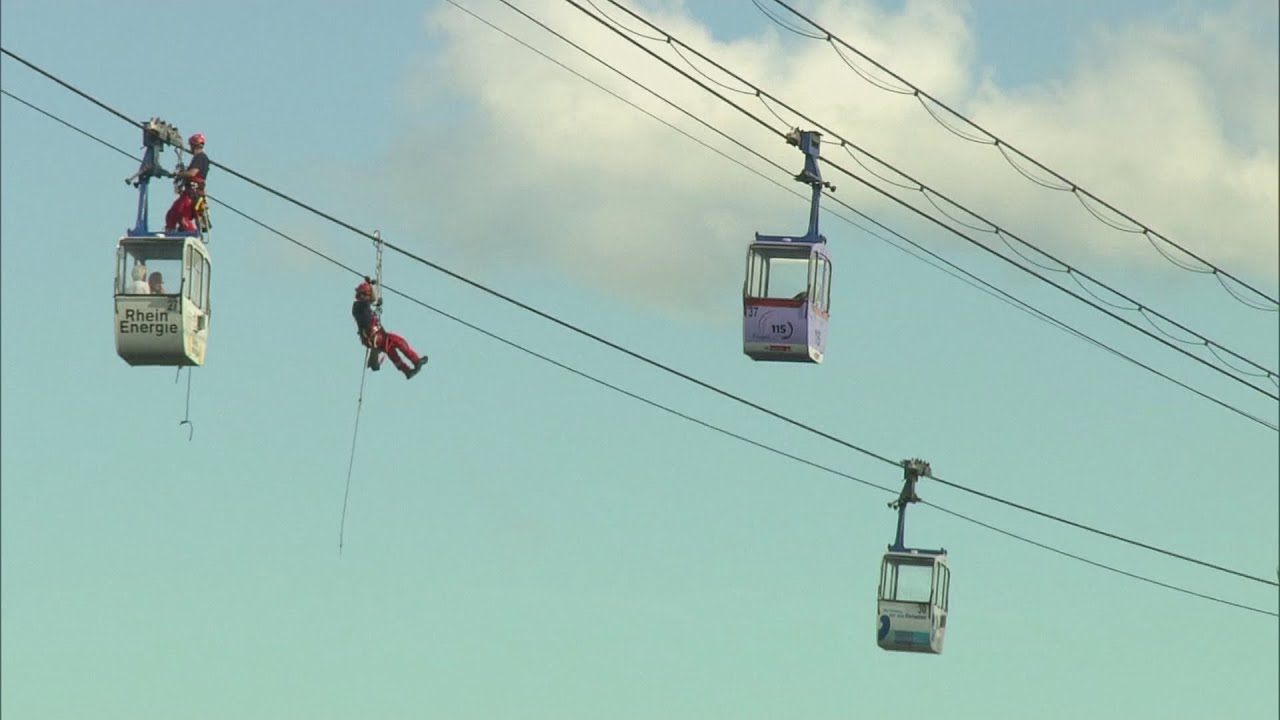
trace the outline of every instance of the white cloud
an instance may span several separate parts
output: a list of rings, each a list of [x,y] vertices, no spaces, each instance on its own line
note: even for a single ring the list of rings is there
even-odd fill
[[[1268,280],[1274,281],[1277,258],[1277,172],[1276,57],[1251,38],[1250,23],[1257,20],[1241,7],[1225,15],[1202,14],[1189,29],[1175,30],[1148,22],[1097,34],[1081,47],[1080,62],[1067,82],[1015,93],[986,84],[970,104],[972,116],[1026,151],[1103,199],[1226,269],[1239,271],[1257,265],[1270,269]],[[1097,252],[1120,252],[1132,260],[1158,261],[1144,242],[1068,219],[1055,235],[1057,246],[1072,245]],[[1031,198],[1037,212],[1053,210],[1039,198]]]
[[[405,130],[388,173],[397,204],[420,217],[439,217],[466,248],[464,262],[526,264],[535,256],[553,258],[566,272],[613,292],[687,310],[738,284],[744,247],[753,232],[799,232],[806,222],[805,202],[746,172],[534,54],[448,4],[427,16],[427,29],[437,41],[407,81]],[[1007,90],[991,83],[976,62],[968,16],[953,3],[909,2],[897,13],[857,0],[826,0],[810,7],[815,18],[886,65],[1102,197],[1228,269],[1277,266],[1276,58],[1249,30],[1263,8],[1244,6],[1227,14],[1203,14],[1181,29],[1144,23],[1086,38],[1077,65],[1065,81]],[[1026,238],[1088,268],[1105,258],[1112,263],[1161,262],[1145,243],[1103,227],[1066,194],[1043,191],[1022,178],[991,149],[963,142],[937,126],[914,100],[877,89],[857,77],[827,45],[774,30],[729,43],[715,40],[674,2],[643,13],[681,39],[877,154]],[[520,2],[528,12],[640,81],[794,172],[803,161],[800,153],[562,1]],[[495,3],[471,1],[466,6],[628,99],[798,191],[805,188]],[[901,224],[902,212],[858,192],[858,204],[891,225]],[[761,117],[774,118],[751,96],[720,90]],[[834,144],[826,144],[823,155],[853,170],[857,164]],[[842,196],[854,201],[853,182],[828,169]],[[660,43],[639,40],[683,69],[688,66]],[[824,218],[827,236],[862,233]],[[736,83],[701,65],[718,82]]]

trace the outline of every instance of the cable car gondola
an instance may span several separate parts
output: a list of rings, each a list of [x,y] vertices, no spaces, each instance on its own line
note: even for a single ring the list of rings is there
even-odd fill
[[[787,142],[799,146],[806,156],[804,170],[794,179],[812,186],[812,196],[808,229],[803,237],[756,235],[748,250],[743,296],[744,320],[743,352],[755,361],[802,362],[821,363],[824,357],[829,315],[832,265],[825,238],[818,231],[819,203],[823,186],[835,190],[833,185],[822,181],[818,160],[820,152],[820,132],[794,129],[787,136]]]
[[[132,366],[201,366],[204,362],[209,329],[211,257],[201,231],[149,232],[148,227],[148,189],[150,178],[166,176],[156,159],[166,144],[181,149],[183,141],[177,129],[158,119],[143,124],[145,153],[138,173],[127,181],[140,189],[136,224],[117,243],[114,296],[116,349],[119,356]]]
[[[931,471],[928,463],[918,460],[903,461],[905,476],[904,487],[898,499],[889,505],[899,511],[896,538],[883,557],[878,596],[878,618],[877,641],[882,650],[941,654],[946,631],[949,601],[949,571],[946,549],[930,550],[909,548],[904,545],[905,512],[908,504],[920,500],[915,491],[916,480],[922,475],[928,476]]]

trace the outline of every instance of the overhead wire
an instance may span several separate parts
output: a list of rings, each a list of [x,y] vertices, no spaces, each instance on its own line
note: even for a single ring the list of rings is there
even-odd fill
[[[31,69],[35,71],[49,79],[55,82],[89,101],[114,115],[131,123],[135,122],[134,121],[126,115],[118,111],[106,104],[91,96],[86,93],[84,93],[70,84],[63,81],[59,78],[52,74],[27,61],[23,58],[13,53],[7,49],[0,48],[0,52],[3,52],[4,54],[9,56],[17,60]],[[1155,372],[1180,385],[1187,389],[1188,389],[1197,394],[1225,407],[1247,418],[1264,425],[1265,426],[1269,427],[1274,430],[1277,429],[1274,425],[1252,414],[1238,409],[1217,399],[1210,396],[1203,392],[1190,387],[1179,381],[1173,379],[1167,376],[1162,373],[1158,373],[1158,371],[1155,371]],[[225,166],[215,161],[211,161],[211,165],[227,171],[232,174],[240,178],[241,179],[251,183],[251,184],[255,182],[251,179],[237,172],[232,169]],[[657,28],[650,23],[645,19],[633,13],[628,9],[620,5],[618,6],[621,7],[629,13],[631,14],[652,27],[654,27],[660,32],[664,33],[664,36],[668,38],[668,42],[669,44],[673,42],[679,42],[677,39],[669,35],[665,35],[665,30],[660,29],[662,28]],[[842,168],[835,164],[828,161],[828,163],[840,170],[841,170],[852,177],[859,180],[873,189],[883,193],[883,191],[878,188],[876,188],[868,183],[864,183],[866,182],[860,178],[858,178]],[[1214,367],[1213,365],[1206,363],[1203,359],[1197,358],[1195,356],[1185,352],[1171,345],[1170,346],[1170,347],[1174,347],[1175,350],[1178,350],[1189,356],[1197,359],[1201,362],[1206,364],[1210,367]],[[523,14],[527,17],[530,17],[522,11],[521,11],[513,5],[505,0],[503,0],[503,2],[513,9],[514,9]],[[315,212],[320,215],[324,217],[324,214],[317,211],[313,208],[308,207],[304,205],[298,204],[302,207],[310,211]],[[984,244],[978,243],[970,238],[967,237],[962,235],[966,239],[975,244],[986,249],[987,249]],[[763,93],[762,92],[759,88],[754,88],[754,86],[751,86],[755,89],[755,93],[757,97],[762,97]],[[740,110],[744,112],[750,116],[758,122],[763,122],[756,118],[744,109],[740,108],[738,108]],[[330,217],[326,217],[326,219],[328,219],[341,225],[345,224],[343,223],[342,223],[335,218]],[[697,51],[697,50],[690,47],[689,49],[699,55],[699,57],[703,57],[703,59],[707,59],[707,58]],[[1210,348],[1211,352],[1213,348],[1213,346],[1209,344],[1209,343],[1206,338],[1203,343]],[[736,104],[730,102],[726,99],[722,97],[721,98],[721,99],[733,106],[737,108],[738,107]],[[1280,400],[1280,396],[1274,396],[1259,389],[1259,392],[1264,392],[1264,394],[1268,394],[1268,395],[1277,399]],[[571,0],[568,1],[570,2],[576,6],[577,7],[584,12],[586,12],[586,11]],[[269,192],[275,192],[269,188],[264,187],[262,186],[258,186],[262,189],[266,190]],[[853,208],[848,206],[848,205],[837,199],[836,201],[842,203],[840,204],[844,205],[850,209],[853,210]],[[1269,377],[1275,378],[1275,374],[1269,371],[1267,371]],[[1112,352],[1122,356],[1123,357],[1128,357],[1114,350],[1111,350]],[[739,142],[737,144],[745,149],[749,149],[746,146]],[[1253,387],[1256,389],[1258,389],[1254,386],[1248,383],[1244,383],[1249,387]],[[896,198],[893,198],[890,194],[889,196],[890,198],[895,200],[899,202],[902,202]],[[456,6],[461,8],[461,6],[458,6],[457,3],[453,3],[452,0],[450,0],[451,4],[453,4]],[[779,132],[772,128],[765,124],[765,126],[774,131],[775,132]],[[741,81],[749,85],[751,84],[740,78],[738,79],[741,80]],[[673,66],[672,65],[672,69],[674,69],[678,71],[683,73],[683,71],[681,71]],[[1063,289],[1065,291],[1073,295],[1074,295],[1074,293],[1068,290]],[[1141,328],[1136,328],[1143,332],[1147,332],[1148,336],[1150,333],[1144,330],[1141,330]],[[915,209],[908,205],[903,204],[910,209],[915,210]],[[1045,280],[1046,282],[1050,282],[1048,280],[1042,277],[1039,279]],[[764,157],[758,154],[760,153],[754,153],[759,157],[763,158]],[[728,72],[730,71],[728,71],[721,67],[722,72],[723,71]],[[1004,257],[997,253],[996,252],[997,257]],[[1048,283],[1055,286],[1056,287],[1060,287],[1053,283]],[[357,229],[353,228],[352,228],[348,226],[348,229],[355,230]],[[646,35],[641,34],[641,36],[646,37],[651,37]],[[594,18],[594,16],[589,13],[586,13],[590,16]],[[919,249],[923,249],[924,248],[919,248],[921,247],[917,245],[915,246]],[[697,82],[694,78],[688,78],[696,82]],[[1132,326],[1132,324],[1126,322],[1126,324],[1130,324],[1133,328],[1137,326]],[[1146,367],[1146,366],[1141,363],[1137,363],[1140,365]],[[291,201],[293,200],[290,198],[284,198]],[[1032,273],[1032,274],[1038,276],[1036,277],[1041,277],[1037,275],[1039,274]],[[634,32],[636,31],[630,30],[627,31],[635,33]],[[715,65],[714,61],[710,61],[709,58],[708,61],[713,63]],[[1078,331],[1071,330],[1070,331],[1074,333]],[[1141,311],[1142,307],[1140,305],[1138,306]],[[593,2],[591,6],[596,7]],[[649,52],[646,47],[645,49],[647,53],[648,52]],[[942,227],[947,227],[944,223]],[[616,71],[616,68],[610,68],[613,69]],[[599,57],[595,59],[599,60]],[[667,62],[664,59],[663,62]],[[842,139],[842,145],[844,141]],[[1014,262],[1015,266],[1017,266],[1016,262],[1015,264]],[[608,27],[612,27],[607,25],[606,25]],[[717,67],[720,67],[720,66],[717,65]],[[562,39],[566,39],[564,38],[562,37]],[[687,75],[686,73],[686,77],[688,77]],[[776,117],[776,113],[774,113],[775,115]],[[1132,362],[1136,362],[1138,361],[1134,361]],[[709,88],[706,89],[710,90]],[[776,166],[776,163],[772,163],[775,164]],[[870,221],[870,218],[866,218],[869,219]],[[915,245],[914,243],[911,244]],[[617,4],[616,1],[615,4]],[[655,57],[657,57],[656,54]],[[855,212],[857,212],[856,209]],[[866,217],[865,214],[864,217]],[[1114,314],[1113,317],[1115,317]],[[785,103],[784,106],[785,108]],[[920,211],[915,211],[918,212]],[[1120,318],[1115,318],[1118,319]],[[1092,341],[1095,342],[1097,341]]]
[[[880,454],[740,396],[644,355],[462,275],[396,245],[383,241],[385,246],[400,254],[490,295],[545,319],[566,329],[721,396],[832,442],[895,467],[901,467],[900,463]],[[1277,582],[1254,576],[1213,563],[1197,559],[1044,512],[1038,510],[1037,515],[1089,532],[1173,558],[1272,586],[1280,586]],[[375,236],[350,224],[223,165],[217,164],[225,171],[251,184],[369,240],[376,240]],[[1010,501],[1002,501],[1007,505],[1025,510],[1030,508]],[[947,485],[958,489],[969,490],[965,486],[948,480]],[[127,120],[131,126],[138,124],[114,110],[112,112]],[[7,49],[0,48],[1,53],[12,55]],[[59,79],[58,83],[70,87],[66,82]],[[993,496],[981,495],[989,499],[998,499]],[[84,94],[76,89],[77,94]]]
[[[1271,312],[1280,311],[1280,300],[1223,269],[1140,221],[1039,161],[900,75],[783,0],[772,0],[819,32],[806,32],[782,21],[763,7],[758,0],[752,3],[776,24],[798,35],[827,42],[846,63],[871,84],[887,90],[881,83],[872,80],[843,56],[840,45],[910,89],[896,93],[912,95],[939,124],[962,139],[995,147],[1017,172],[1033,182],[1046,188],[1070,192],[1078,198],[1085,209],[1101,222],[1121,231],[1143,235],[1156,250],[1172,264],[1190,272],[1213,275],[1230,295],[1246,307]],[[976,136],[962,133],[939,118],[928,103],[933,103],[977,132]],[[1009,157],[1010,152],[1046,173],[1061,185],[1050,184],[1026,172]],[[1099,204],[1135,226],[1138,230],[1126,228],[1103,217],[1086,202],[1086,198]],[[1160,247],[1157,241],[1166,243],[1209,269],[1198,269],[1177,260]],[[1228,279],[1265,301],[1265,305],[1241,296],[1227,283]]]
[[[778,17],[761,4],[760,0],[751,0],[752,4],[763,14],[770,18],[774,23],[795,34],[819,40],[823,39],[821,36],[807,32],[801,29],[784,22],[782,18]]]
[[[899,238],[927,256],[921,256],[847,216],[824,206],[822,210],[903,252],[1007,304],[1049,324],[1054,324],[1073,334],[1145,367],[1141,364],[1014,297],[931,251],[900,235]],[[628,106],[793,196],[808,202],[809,197],[754,168],[592,79],[452,0],[447,0],[451,5],[509,39]],[[730,140],[731,138],[644,85],[636,83],[638,87],[650,93]],[[1188,386],[1182,386],[1245,417],[1268,426],[1275,431],[1280,429]],[[609,64],[531,16],[524,16],[606,66]],[[741,147],[779,170],[785,173],[787,168],[738,143]],[[878,222],[846,204],[847,208],[874,223]],[[625,78],[632,80],[614,67],[608,66]],[[1173,382],[1182,384],[1177,380],[1161,375]],[[896,234],[892,229],[885,227],[886,231]],[[524,13],[520,9],[510,6],[517,12]]]
[[[1186,383],[1182,382],[1179,379],[1173,378],[1168,374],[1154,368],[1150,365],[1145,364],[1131,356],[1124,354],[1124,352],[1118,351],[1113,347],[1108,346],[1095,338],[1091,337],[1068,324],[1064,323],[1050,315],[1044,314],[1043,311],[1039,310],[1034,307],[1029,305],[1006,292],[979,278],[966,270],[962,269],[939,256],[932,251],[912,241],[898,233],[891,228],[888,228],[877,220],[869,217],[860,211],[854,208],[842,200],[832,197],[832,200],[837,202],[842,205],[860,215],[864,218],[875,224],[898,237],[903,241],[907,242],[917,250],[921,251],[944,264],[957,271],[953,272],[945,268],[941,268],[941,266],[926,259],[920,258],[921,259],[939,269],[941,269],[945,272],[962,281],[967,283],[972,284],[980,290],[994,296],[999,300],[1004,301],[1013,306],[1018,307],[1018,309],[1025,311],[1030,314],[1049,323],[1054,324],[1077,337],[1082,338],[1082,340],[1093,343],[1093,345],[1100,347],[1114,355],[1121,357],[1129,362],[1142,368],[1167,380],[1172,383],[1176,384],[1180,387],[1186,389],[1194,394],[1222,407],[1227,410],[1233,411],[1233,413],[1243,416],[1243,418],[1250,420],[1267,428],[1273,430],[1280,430],[1280,427],[1270,421],[1260,418],[1260,416],[1254,415],[1237,407],[1210,395],[1200,389],[1195,388]],[[802,197],[801,193],[793,191],[787,188],[775,179],[769,178],[755,169],[750,167],[739,160],[732,158],[726,154],[724,152],[713,147],[684,131],[684,129],[678,128],[653,114],[630,101],[625,99],[626,98],[617,95],[597,83],[586,77],[577,72],[571,68],[569,68],[557,61],[562,67],[570,72],[574,73],[586,81],[593,83],[597,87],[601,88],[618,99],[623,101],[644,113],[664,124],[685,136],[697,142],[720,155],[727,159],[732,161],[737,164],[741,165],[741,167],[749,170],[749,172],[754,173],[779,187],[781,187],[794,195]],[[45,69],[39,68],[25,60],[7,50],[4,50],[4,54],[9,55],[25,64],[32,69],[55,82],[58,82],[61,86],[66,87],[71,91],[76,92],[77,95],[81,95],[84,99],[89,100],[101,108],[109,111],[109,113],[113,114],[120,118],[127,120],[132,123],[134,121],[126,117],[128,116],[121,113],[100,101],[96,99],[96,97],[89,96],[78,90],[78,88],[68,85],[68,83],[64,83],[60,78],[53,76],[49,73],[45,72]],[[848,218],[844,217],[844,215],[836,214],[839,217],[861,229],[865,232],[877,237],[884,241],[889,242],[894,246],[900,249],[910,253],[901,247],[883,237],[879,234],[859,224]],[[750,151],[757,156],[772,164],[779,169],[785,169],[771,160],[765,159],[764,156],[744,145],[740,142],[735,141],[739,145],[745,149]],[[504,32],[498,28],[482,18],[472,13],[477,19],[481,19],[484,22],[500,32]],[[6,92],[5,94],[24,104],[27,102]],[[451,0],[448,0],[454,5],[468,13],[471,12]],[[56,120],[60,123],[64,121],[59,118],[54,117],[54,115],[50,115],[51,118]],[[966,279],[955,272],[963,273],[971,279]],[[534,50],[536,54],[541,52],[525,44],[530,50]],[[230,170],[217,163],[210,163],[215,165],[215,167],[219,167]],[[44,114],[44,110],[39,109],[32,105],[32,108]],[[700,120],[698,121],[706,123],[695,115],[690,114],[690,117],[693,117]],[[621,70],[618,70],[610,65],[608,66],[616,72],[621,73]],[[73,126],[67,126],[78,132],[83,132]],[[654,92],[650,88],[640,85],[650,92]],[[561,36],[562,40],[572,43],[573,42]],[[550,32],[555,32],[546,26],[542,26]],[[512,6],[513,9],[515,9],[522,14],[521,10]],[[548,56],[544,54],[549,60],[556,61]],[[670,101],[659,95],[660,99]],[[535,18],[528,18],[537,22],[539,22]],[[509,36],[518,41],[518,37]],[[582,50],[581,47],[574,45],[586,53],[586,50]],[[676,107],[687,113],[687,110]],[[596,60],[603,61],[593,55]],[[974,282],[981,283],[978,287]],[[622,77],[626,77],[624,73]],[[717,130],[719,132],[717,128],[712,128]],[[605,65],[609,65],[606,62]],[[828,208],[827,211],[831,211]],[[529,15],[525,16],[529,17]],[[919,258],[919,256],[915,257]]]
[[[778,456],[891,495],[897,495],[899,491],[864,479],[729,430],[646,397],[543,354],[447,312],[408,293],[392,287],[383,287],[386,291],[489,338],[614,392],[701,427]],[[975,525],[1019,541],[1095,567],[1159,587],[1227,606],[1273,617],[1280,617],[1279,613],[1203,593],[1104,564],[1006,530],[932,502],[921,500],[922,504]],[[210,197],[220,206],[248,221],[337,267],[359,277],[363,274],[355,268],[271,226],[219,199]],[[5,90],[0,90],[3,94],[52,119],[102,145],[136,161],[141,159]],[[343,515],[343,529],[345,525],[347,498],[344,494]],[[366,375],[362,374],[361,387],[362,392]],[[340,553],[342,548],[342,533],[340,529]],[[357,411],[357,433],[360,415]]]
[[[824,205],[823,210],[883,241],[1030,315],[1061,329],[1168,381],[1272,431],[1280,431],[1280,426],[1228,403],[1188,384],[1094,338],[1074,327],[1040,310],[957,265],[854,207],[840,198],[828,195],[829,199],[937,261],[933,261],[915,254],[881,234]],[[516,13],[698,123],[782,172],[789,174],[786,168],[711,124],[706,120],[633,78],[610,63],[506,0],[499,0]],[[452,0],[448,0],[452,5],[605,92],[737,164],[782,188],[781,184],[620,96],[522,41]],[[806,199],[804,195],[793,190],[787,190],[796,196]]]
[[[753,89],[761,104],[783,123],[789,125],[766,101],[772,100],[837,137],[841,144],[862,167],[880,179],[900,187],[918,191],[937,209],[951,220],[971,229],[991,232],[1001,239],[1015,254],[1042,269],[1066,273],[1085,292],[1102,303],[1118,309],[1137,312],[1157,331],[1176,342],[1203,346],[1228,369],[1257,377],[1264,377],[1280,388],[1280,377],[1273,371],[1192,330],[1044,251],[920,182],[861,147],[844,139],[826,127],[748,81],[624,6],[616,0],[609,1],[664,36],[664,41],[698,74],[706,78],[708,74],[690,62],[677,48],[683,47],[728,75]],[[1273,399],[1280,400],[1280,396],[1246,381],[1157,337],[1148,331],[1086,300],[1070,289],[1063,287],[1036,273],[1030,274],[1171,348],[1212,368]],[[725,102],[775,133],[782,134],[745,109],[716,92],[594,15],[573,0],[565,1]],[[1026,271],[1027,269],[983,244],[928,215],[852,173],[828,158],[828,164],[872,189],[990,253]],[[912,181],[912,185],[897,183],[871,170],[854,155],[850,147],[856,148],[878,162]],[[939,206],[934,195],[990,225],[990,229],[977,227],[959,220]],[[1053,268],[1034,262],[1008,243],[1008,237],[1054,260],[1063,268]],[[1081,277],[1129,301],[1131,307],[1109,302],[1087,287]],[[1153,315],[1196,337],[1199,342],[1184,340],[1162,328],[1152,319]],[[1223,357],[1223,351],[1256,368],[1260,372],[1248,372],[1234,365]]]
[[[1225,359],[1221,352],[1226,352],[1259,369],[1259,373],[1245,373],[1257,377],[1265,377],[1280,388],[1280,377],[1276,373],[1193,331],[1137,302],[1129,299],[1134,306],[1130,308],[1108,302],[1083,283],[1079,277],[1084,277],[1094,283],[1107,288],[1118,295],[1128,298],[1118,291],[1077,270],[1072,266],[1055,258],[1052,258],[1066,269],[1058,272],[1066,272],[1083,291],[1105,305],[1126,310],[1136,311],[1154,328],[1168,338],[1181,343],[1203,346],[1226,367],[1216,365],[1175,345],[1167,339],[1159,337],[1148,330],[1088,300],[1075,291],[1054,282],[967,235],[944,223],[867,181],[863,178],[828,159],[827,163],[869,188],[943,228],[983,250],[1050,285],[1175,351],[1227,377],[1272,399],[1280,400],[1280,396],[1266,389],[1257,386],[1230,371],[1244,372]],[[572,0],[565,0],[568,2],[676,71],[779,136],[786,136],[784,133],[774,128],[746,109],[739,106],[643,46],[628,38],[616,29],[592,15]],[[1184,340],[1163,329],[1152,320],[1152,315],[1156,315],[1196,336],[1199,342]],[[946,198],[930,188],[917,182],[915,187],[937,208],[951,219],[956,219],[940,208],[930,193]],[[1023,240],[990,222],[993,233],[1008,245],[1006,235],[1034,248]],[[770,112],[781,121],[785,122],[768,104],[762,90],[757,90],[757,97]],[[1038,267],[1046,269],[1057,270],[1032,261],[1011,245],[1010,249],[1023,259]],[[669,38],[668,45],[678,41],[674,38]],[[842,140],[842,147],[849,147],[847,141]],[[507,0],[501,0],[504,4],[513,7]],[[898,184],[899,188],[912,186]],[[837,198],[831,197],[834,201],[843,203]],[[1037,248],[1037,252],[1050,256]],[[877,158],[880,163],[890,166]],[[702,71],[698,70],[699,74],[706,75]],[[1246,413],[1247,417],[1255,417]],[[883,180],[883,176],[876,175]]]
[[[1027,507],[1023,507],[1018,503],[994,497],[987,497],[986,499],[1001,503],[1049,519],[1057,521],[1072,527],[1116,540],[1171,557],[1225,572],[1242,578],[1269,585],[1280,586],[1280,583],[1238,571],[1228,569],[1185,556],[1181,554],[1155,547],[1139,542],[1131,542],[1127,539],[1110,532],[1062,518],[1058,518],[1050,514]],[[584,49],[561,34],[512,4],[507,0],[500,0],[504,4],[529,19],[579,50],[596,59],[641,87],[645,86]],[[981,497],[986,494],[932,475],[930,477],[940,483]],[[650,90],[650,92],[661,98],[660,94]],[[566,0],[571,4],[577,5],[573,0]],[[879,459],[885,459],[881,456],[871,455]],[[702,86],[710,92],[715,93],[715,91]],[[451,4],[458,6],[456,2],[450,0]],[[693,77],[688,79],[698,83]],[[666,32],[658,28],[654,28],[661,32]],[[667,103],[675,104],[667,99]],[[825,435],[820,430],[819,435]]]
[[[853,148],[912,182],[914,187],[932,203],[935,196],[981,220],[1001,239],[1010,238],[1063,266],[1064,272],[1086,291],[1081,277],[1134,305],[1127,309],[1139,312],[1156,330],[1170,338],[1176,337],[1151,322],[1150,314],[1193,336],[1217,358],[1215,348],[1255,368],[1257,377],[1265,377],[1273,382],[1280,381],[1280,374],[1211,339],[1054,256],[918,180],[771,94],[715,61],[615,0],[608,1],[665,36],[667,46],[678,44],[734,79],[752,88],[756,98],[769,99],[838,139],[841,147]],[[1274,400],[1280,401],[1280,395],[1258,386],[1230,371],[1237,369],[1229,364],[1224,368],[1186,350],[1102,306],[1088,300],[1066,286],[1057,283],[895,196],[828,158],[825,163],[869,188],[974,245],[1162,344]],[[564,0],[582,13],[691,81],[771,132],[783,138],[786,134],[629,36],[627,31],[592,13],[575,0]]]
[[[1280,614],[1252,606],[1225,600],[1128,571],[1074,554],[1049,545],[1003,529],[922,499],[920,503],[926,506],[1005,536],[1080,562],[1164,588],[1204,599],[1229,605],[1261,614],[1280,618]]]

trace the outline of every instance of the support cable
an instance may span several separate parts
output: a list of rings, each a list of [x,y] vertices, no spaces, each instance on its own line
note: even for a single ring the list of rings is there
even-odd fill
[[[1233,298],[1247,307],[1270,312],[1280,311],[1280,300],[1224,270],[1109,203],[1019,149],[912,83],[782,0],[772,0],[815,29],[817,33],[803,31],[781,21],[754,0],[757,8],[776,24],[796,34],[829,43],[837,54],[859,75],[875,86],[886,89],[880,82],[874,81],[847,59],[840,45],[910,89],[898,93],[912,95],[939,124],[962,139],[995,147],[1017,172],[1037,184],[1050,189],[1073,193],[1087,211],[1101,222],[1121,231],[1143,235],[1157,252],[1172,264],[1189,272],[1213,275]],[[1086,202],[1086,198],[1102,206],[1132,224],[1134,228],[1125,227],[1103,217]],[[1197,261],[1207,269],[1200,269],[1177,260],[1157,243],[1165,243]],[[929,102],[972,129],[972,133],[961,132],[940,118]],[[1035,177],[1016,164],[1011,155],[1026,161],[1051,177],[1054,183]],[[1246,298],[1228,284],[1227,279],[1261,299]]]
[[[941,199],[983,222],[1003,238],[1007,236],[1062,265],[1068,274],[1089,280],[1133,304],[1137,310],[1155,315],[1172,325],[1196,337],[1199,345],[1222,350],[1259,371],[1257,377],[1279,377],[1275,371],[1255,362],[1113,288],[995,224],[914,178],[767,92],[668,33],[660,27],[613,0],[608,1],[664,36],[668,45],[677,44],[736,80],[754,89],[758,97],[767,98],[838,139],[841,146],[855,148],[878,163],[893,170],[912,182],[912,189],[922,193],[932,202],[931,195]],[[905,202],[829,159],[827,164],[877,192],[967,241],[1130,327],[1190,358],[1274,400],[1280,401],[1280,395],[1255,385],[1224,368],[1187,351],[1145,329],[1000,253],[949,225]],[[785,138],[786,134],[682,69],[586,9],[575,0],[564,0],[570,5],[695,84],[778,136]],[[1158,327],[1162,334],[1173,337]]]
[[[1280,431],[1279,426],[1189,385],[1098,340],[1070,325],[1034,307],[949,261],[835,196],[828,196],[829,200],[843,207],[937,261],[933,262],[902,247],[881,234],[824,205],[823,210],[904,252],[909,254],[1035,317],[1060,328],[1073,335],[1257,424],[1274,431]],[[505,0],[500,0],[517,13],[640,88],[782,172],[791,175],[786,168],[749,147],[685,108],[665,97]],[[578,77],[693,140],[780,187],[781,184],[647,111],[526,43],[452,0],[448,0],[452,5]],[[805,200],[802,194],[789,188],[784,189]]]
[[[393,250],[458,280],[649,365],[681,378],[691,383],[842,446],[899,468],[899,462],[763,406],[643,355],[488,287],[399,247],[386,243]],[[1093,533],[1171,557],[1272,586],[1280,586],[1277,582],[1233,570],[1096,528],[968,488],[960,484],[933,477],[938,481],[952,487]],[[227,169],[248,182],[366,238],[374,239],[370,234],[259,182]],[[99,140],[103,144],[127,155],[124,151]],[[306,247],[297,241],[290,239],[296,244]]]

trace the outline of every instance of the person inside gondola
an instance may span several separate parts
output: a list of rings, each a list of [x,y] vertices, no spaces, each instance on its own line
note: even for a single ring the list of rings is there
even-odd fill
[[[197,228],[197,206],[204,198],[206,181],[210,166],[210,160],[204,151],[205,137],[202,133],[196,133],[187,140],[193,155],[189,165],[184,169],[174,174],[176,188],[179,194],[166,214],[166,232],[181,231],[195,232]]]
[[[373,352],[370,363],[370,368],[377,371],[376,353],[385,352],[395,366],[409,379],[413,378],[428,361],[425,355],[419,356],[401,336],[387,331],[382,327],[374,310],[374,297],[373,282],[368,278],[356,287],[352,312],[362,344]]]
[[[148,279],[148,282],[150,294],[165,294],[165,290],[163,284],[163,278],[161,273],[157,271],[151,273]]]
[[[147,272],[145,264],[139,263],[135,263],[131,272],[131,280],[128,286],[127,294],[150,294],[150,288],[147,282]]]

